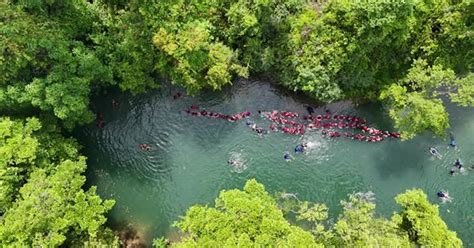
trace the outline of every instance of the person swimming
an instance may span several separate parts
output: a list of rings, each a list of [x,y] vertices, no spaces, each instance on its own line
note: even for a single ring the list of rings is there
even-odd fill
[[[141,150],[146,151],[150,151],[151,150],[151,146],[147,144],[140,144],[139,146]]]
[[[449,170],[451,171],[448,173],[452,176],[456,175],[455,174],[455,170],[453,168]]]
[[[437,191],[437,197],[443,202],[451,202],[452,198],[449,196],[448,192],[439,191],[438,193]]]
[[[452,147],[456,148],[457,144],[456,146],[456,141],[453,134],[451,132],[450,134],[450,141],[449,145]]]
[[[442,158],[441,154],[438,152],[436,148],[432,147],[431,148],[430,146],[429,151],[431,155],[436,157],[440,159]]]
[[[302,144],[298,144],[294,149],[295,153],[303,153],[305,150],[305,146]]]
[[[181,92],[177,92],[174,96],[173,94],[173,99],[175,100],[180,98],[182,95],[182,93]]]
[[[315,113],[314,109],[310,106],[309,107],[308,105],[307,110],[310,116],[311,115]]]
[[[287,151],[285,151],[284,156],[285,161],[289,162],[289,160],[290,162],[292,158],[289,152]]]
[[[118,108],[120,104],[117,100],[113,99],[112,98],[112,102],[110,103],[112,103],[112,107],[114,108]]]
[[[460,160],[461,159],[456,159],[454,166],[460,170],[462,168],[462,164]]]

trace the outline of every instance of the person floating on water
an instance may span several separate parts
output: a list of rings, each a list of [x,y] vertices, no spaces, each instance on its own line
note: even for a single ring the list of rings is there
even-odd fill
[[[305,151],[306,145],[304,144],[298,144],[295,148],[295,150],[294,148],[295,153],[303,153]]]
[[[442,155],[438,152],[436,148],[432,147],[431,148],[430,146],[429,151],[431,155],[436,157],[440,159],[442,158]]]
[[[114,108],[118,108],[120,105],[120,104],[117,100],[113,99],[112,98],[112,102],[110,103],[112,103],[112,107]]]
[[[456,145],[456,141],[453,134],[451,132],[450,134],[450,141],[449,145],[454,148],[456,148],[457,144]]]
[[[285,161],[289,162],[290,160],[291,162],[292,158],[289,152],[287,151],[285,151],[284,156]]]
[[[100,129],[104,128],[105,124],[104,118],[102,114],[100,113],[98,113],[97,116],[96,120],[96,124],[97,128],[101,128]]]
[[[151,146],[147,144],[140,144],[139,146],[142,151],[150,151],[151,150]]]
[[[437,191],[437,197],[443,202],[451,202],[452,198],[449,196],[448,192],[439,191],[438,193]]]
[[[173,99],[175,100],[180,98],[182,95],[182,93],[181,92],[177,92],[174,96],[173,94]]]
[[[454,166],[460,170],[462,168],[462,164],[460,160],[461,159],[456,159]]]
[[[464,173],[465,169],[464,169],[462,164],[460,160],[461,159],[456,159],[454,166],[459,172]]]
[[[310,106],[309,107],[308,105],[307,110],[310,116],[311,115],[315,113],[314,109]]]

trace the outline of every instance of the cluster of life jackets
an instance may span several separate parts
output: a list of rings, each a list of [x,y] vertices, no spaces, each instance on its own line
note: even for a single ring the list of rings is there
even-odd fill
[[[384,131],[373,128],[366,125],[367,121],[357,116],[332,114],[328,111],[322,115],[306,115],[302,117],[303,120],[310,123],[299,122],[294,119],[300,116],[299,113],[293,112],[272,110],[271,112],[264,112],[258,111],[261,116],[272,122],[268,129],[275,132],[278,131],[292,135],[304,135],[306,130],[321,129],[323,135],[334,138],[339,137],[347,137],[355,140],[371,142],[380,142],[387,138],[400,138],[400,133]],[[252,114],[248,111],[232,115],[227,115],[204,110],[200,110],[198,106],[193,105],[185,111],[194,116],[204,116],[219,119],[227,120],[233,122],[247,117]],[[250,121],[246,124],[251,127],[260,134],[267,133],[267,132]],[[333,129],[354,129],[362,131],[363,133],[340,132]]]
[[[323,115],[307,115],[303,117],[303,119],[311,122],[307,125],[308,129],[317,129],[321,128],[326,129],[359,129],[364,133],[368,133],[368,135],[360,134],[354,134],[347,132],[341,133],[337,131],[329,131],[323,130],[322,134],[331,137],[349,137],[355,140],[365,141],[370,142],[380,142],[389,137],[394,138],[400,138],[400,133],[384,131],[373,128],[366,125],[367,121],[363,119],[356,116],[346,115],[331,115],[328,111]]]
[[[203,116],[212,118],[217,119],[221,119],[226,120],[232,122],[245,118],[251,115],[251,112],[247,111],[232,115],[227,115],[215,112],[213,112],[205,110],[199,110],[199,106],[193,105],[191,107],[185,110],[185,112],[194,116]]]
[[[270,125],[270,129],[274,131],[279,130],[280,130],[285,133],[295,135],[302,135],[305,133],[305,129],[306,127],[303,123],[299,123],[295,121],[286,119],[287,118],[295,118],[299,116],[299,114],[295,112],[286,112],[288,111],[281,112],[274,110],[271,112],[260,112],[260,114],[277,125]]]

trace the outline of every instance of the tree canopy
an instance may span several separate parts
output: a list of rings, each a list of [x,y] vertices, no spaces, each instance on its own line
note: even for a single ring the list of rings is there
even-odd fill
[[[223,190],[215,201],[215,207],[197,205],[190,207],[183,218],[174,224],[183,232],[182,240],[171,245],[177,247],[219,246],[232,247],[280,246],[287,247],[299,246],[312,247],[416,247],[420,246],[433,247],[462,247],[462,243],[455,232],[449,230],[444,222],[440,217],[437,206],[429,203],[426,196],[422,191],[417,189],[411,190],[399,195],[395,198],[396,202],[402,206],[402,210],[394,214],[391,219],[376,217],[375,206],[369,194],[349,194],[349,200],[340,202],[344,210],[333,225],[328,220],[328,209],[324,204],[314,203],[292,199],[294,204],[279,205],[277,200],[266,191],[263,185],[253,179],[246,182],[243,190]],[[296,220],[308,222],[305,224],[298,222],[304,229],[289,223],[284,217],[290,212],[296,215]],[[159,247],[164,245],[165,241],[157,238],[154,246]]]
[[[235,76],[246,77],[251,73],[273,74],[275,79],[290,89],[303,92],[323,103],[344,99],[365,100],[380,100],[385,103],[404,138],[408,139],[428,129],[441,136],[450,125],[442,96],[447,95],[452,102],[464,106],[473,106],[473,63],[474,39],[472,33],[474,3],[468,0],[458,1],[441,0],[371,1],[330,0],[316,3],[303,0],[265,1],[150,1],[52,1],[2,1],[0,34],[5,38],[0,43],[2,54],[0,92],[0,109],[36,108],[53,113],[67,127],[90,122],[93,116],[89,108],[89,98],[96,90],[115,85],[134,93],[141,93],[160,86],[160,81],[168,80],[185,88],[191,95],[205,88],[217,90],[230,84]],[[443,73],[447,78],[429,78],[433,72]],[[397,98],[387,97],[397,93]],[[426,81],[434,81],[427,86]],[[405,123],[416,122],[412,126]]]
[[[113,200],[103,201],[95,192],[95,186],[86,191],[82,189],[86,178],[81,174],[86,170],[85,157],[79,156],[77,143],[73,139],[62,137],[54,123],[43,123],[36,118],[16,119],[1,117],[0,122],[0,208],[1,212],[0,225],[0,245],[5,246],[40,246],[53,247],[80,240],[95,240],[96,242],[111,243],[114,239],[102,225],[106,221],[105,214],[114,204]]]
[[[265,190],[263,185],[258,183],[254,180],[249,180],[246,184],[243,191],[237,190],[233,190],[223,191],[216,200],[214,208],[206,206],[194,206],[189,209],[185,217],[175,225],[189,235],[180,243],[176,244],[177,247],[216,246],[242,247],[257,246],[283,246],[287,247],[298,246],[303,246],[316,247],[317,245],[311,234],[296,226],[292,225],[284,218],[283,213],[277,206],[276,202]]]
[[[0,245],[5,246],[67,246],[117,244],[111,231],[103,226],[106,212],[114,205],[112,201],[99,199],[94,188],[84,189],[85,158],[80,155],[78,142],[68,136],[73,128],[94,121],[90,98],[112,87],[138,94],[159,87],[164,80],[183,87],[192,95],[204,89],[219,90],[231,84],[234,78],[265,74],[289,89],[307,94],[320,104],[344,99],[382,102],[405,140],[428,130],[441,137],[449,126],[448,103],[466,107],[474,107],[473,47],[474,2],[470,0],[438,0],[370,1],[336,0],[318,1],[296,0],[205,0],[201,1],[103,0],[35,0],[2,0],[0,7]],[[177,225],[192,236],[178,245],[215,245],[217,240],[233,245],[262,245],[279,244],[283,246],[318,245],[327,242],[345,246],[398,244],[403,247],[407,241],[420,246],[461,245],[460,241],[443,224],[435,207],[428,203],[421,193],[407,193],[396,198],[404,209],[390,221],[375,216],[373,204],[353,198],[343,203],[344,212],[332,228],[327,226],[327,207],[323,204],[304,202],[297,208],[297,221],[309,221],[309,231],[291,224],[283,218],[282,211],[260,184],[250,181],[242,192],[238,190],[223,192],[213,207],[196,206]],[[432,218],[423,215],[404,198],[415,198]],[[419,224],[427,219],[432,225]]]

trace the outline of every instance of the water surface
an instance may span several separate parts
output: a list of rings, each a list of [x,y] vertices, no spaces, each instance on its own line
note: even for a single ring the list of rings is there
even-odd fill
[[[270,110],[275,109],[305,113],[307,104],[313,104],[309,99],[294,95],[265,82],[240,80],[221,92],[207,92],[195,97],[186,97],[176,100],[171,96],[180,90],[170,87],[135,97],[124,94],[110,94],[94,101],[94,108],[105,115],[106,126],[101,130],[92,125],[79,130],[77,136],[85,147],[83,152],[89,157],[87,175],[88,183],[97,185],[99,194],[106,198],[114,198],[117,202],[109,217],[112,225],[133,225],[147,240],[164,235],[173,238],[176,231],[169,226],[185,213],[186,209],[195,204],[211,204],[221,189],[242,188],[247,179],[254,178],[265,185],[267,190],[273,193],[281,191],[296,193],[300,199],[326,203],[330,208],[330,217],[334,219],[342,211],[339,202],[352,192],[371,191],[375,193],[378,214],[388,217],[398,208],[393,198],[399,193],[414,187],[423,189],[429,196],[430,201],[439,204],[435,192],[446,189],[454,199],[452,203],[440,204],[441,215],[451,229],[456,231],[466,246],[474,246],[474,217],[472,205],[474,201],[474,171],[469,171],[464,175],[449,176],[449,170],[457,157],[467,166],[474,163],[474,111],[468,108],[450,107],[451,130],[457,138],[459,149],[455,150],[447,146],[449,141],[434,137],[428,133],[406,142],[392,139],[379,143],[369,143],[349,140],[344,138],[332,139],[323,137],[319,131],[309,132],[302,137],[276,133],[260,137],[247,127],[243,121],[233,123],[225,121],[187,115],[183,110],[194,103],[208,110],[229,114],[245,111]],[[323,113],[326,108],[335,113],[358,115],[367,119],[370,126],[385,130],[392,130],[392,125],[382,106],[371,104],[357,107],[348,102],[341,102],[317,108],[317,112]],[[295,159],[288,163],[283,160],[283,152],[290,151],[301,141],[310,143],[311,147],[306,155],[294,155]],[[430,157],[426,149],[435,145],[443,156],[441,160]],[[256,116],[250,118],[261,126],[267,127],[270,123]],[[227,160],[232,157],[240,161],[238,168],[229,167]],[[152,145],[152,151],[146,152],[138,149],[141,142]],[[117,109],[110,104],[113,98],[121,103]]]

